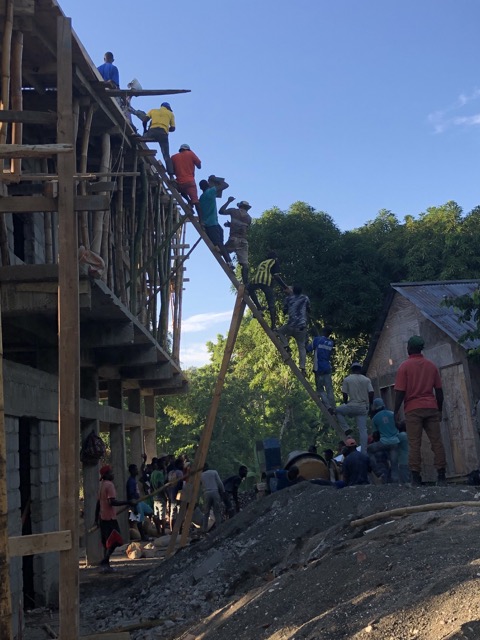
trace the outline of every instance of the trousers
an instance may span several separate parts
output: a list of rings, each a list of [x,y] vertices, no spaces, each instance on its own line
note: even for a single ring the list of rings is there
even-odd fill
[[[415,409],[406,413],[405,418],[409,449],[409,467],[411,471],[421,472],[421,445],[423,432],[424,430],[429,440],[434,457],[434,465],[437,470],[445,470],[446,466],[446,460],[445,451],[441,435],[440,426],[441,413],[436,409],[422,408],[424,409]]]

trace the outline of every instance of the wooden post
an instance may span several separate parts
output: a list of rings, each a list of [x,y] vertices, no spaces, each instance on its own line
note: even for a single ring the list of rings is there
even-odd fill
[[[95,565],[99,563],[103,556],[99,532],[98,530],[89,533],[88,529],[93,525],[95,518],[95,514],[99,485],[99,463],[92,465],[83,465],[84,515],[86,559],[88,565]],[[93,401],[98,402],[98,377],[96,371],[91,369],[86,368],[81,370],[81,397]],[[99,424],[98,420],[82,420],[81,427],[81,437],[82,443],[92,430],[98,435],[99,429]]]
[[[91,248],[96,254],[101,254],[102,248],[103,220],[105,212],[103,211],[95,211],[93,214],[93,236],[91,242]],[[102,137],[102,153],[100,167],[100,172],[108,172],[110,168],[111,147],[110,142],[110,135],[106,132]],[[105,259],[105,255],[101,257]],[[101,180],[105,180],[103,177]]]
[[[58,199],[59,223],[59,278],[58,301],[59,361],[59,519],[60,529],[72,531],[72,549],[60,552],[60,577],[59,600],[60,637],[76,639],[79,634],[78,510],[79,502],[79,367],[80,359],[79,336],[79,275],[77,254],[78,248],[78,230],[77,217],[74,207],[74,194],[75,154],[71,152],[57,156],[59,182]],[[57,141],[73,145],[72,82],[72,42],[71,19],[58,16],[57,24]]]
[[[124,421],[120,423],[110,424],[110,434],[111,464],[113,468],[115,485],[118,499],[122,500],[126,499],[126,490],[127,468]],[[123,398],[122,385],[121,380],[112,380],[108,382],[108,401],[109,405],[118,409],[122,409]],[[128,541],[128,510],[118,516],[118,520],[122,537],[124,541]]]
[[[0,638],[7,640],[11,640],[12,636],[12,626],[11,622],[12,614],[9,568],[8,535],[8,510],[7,487],[7,473],[6,440],[4,406],[3,367],[3,346],[1,316],[1,307],[0,310]]]
[[[157,452],[156,429],[146,429],[143,434],[144,440],[144,451],[147,456],[147,461],[151,461],[152,457],[157,457]],[[155,396],[153,395],[144,396],[145,415],[154,418],[156,417],[155,406]]]
[[[11,68],[12,77],[11,82],[11,102],[12,110],[20,112],[23,110],[22,77],[23,38],[23,33],[16,31],[13,36]],[[12,125],[12,144],[22,145],[23,128],[23,124],[19,122]],[[21,157],[17,159],[12,159],[10,169],[11,173],[18,177],[21,173],[22,163]]]
[[[85,174],[87,169],[88,149],[92,122],[94,110],[94,105],[90,104],[86,115],[83,132],[79,172]],[[81,240],[83,245],[88,249],[90,249],[90,240],[88,226],[88,212],[83,210],[79,215],[81,230]],[[80,195],[87,195],[86,181],[81,181],[80,186]]]
[[[176,538],[181,525],[183,524],[180,546],[185,546],[186,544],[201,480],[201,473],[195,473],[203,468],[206,460],[226,375],[233,351],[245,308],[244,293],[245,288],[243,284],[239,287],[220,369],[214,391],[209,411],[192,467],[192,480],[188,482],[186,491],[188,506],[182,510],[176,522],[167,551],[166,556],[169,557],[175,548]],[[183,510],[185,514],[185,519],[181,518]],[[186,500],[182,505],[186,505]]]
[[[130,464],[135,463],[139,468],[142,462],[143,444],[142,426],[140,425],[130,427],[130,456],[127,462]],[[128,410],[134,413],[141,414],[140,390],[134,389],[127,392],[128,404]]]
[[[14,4],[13,0],[6,0],[5,19],[3,29],[2,52],[2,80],[1,89],[0,110],[9,110],[10,94],[11,53],[11,47],[13,28]],[[0,145],[6,142],[8,126],[6,122],[0,122]]]

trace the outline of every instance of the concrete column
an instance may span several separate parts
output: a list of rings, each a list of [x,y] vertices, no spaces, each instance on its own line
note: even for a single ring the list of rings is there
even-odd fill
[[[147,457],[147,462],[151,462],[152,457],[157,457],[157,452],[156,429],[144,430],[144,446]],[[151,417],[156,418],[155,405],[155,395],[144,396],[145,415]]]
[[[122,500],[126,500],[126,491],[127,469],[126,453],[125,432],[123,420],[120,424],[110,424],[110,437],[111,459],[114,475],[114,482],[117,493],[117,499]],[[113,380],[108,382],[108,402],[110,406],[117,408],[122,409],[123,394],[122,393],[122,380]],[[129,541],[128,513],[128,509],[118,516],[118,520],[122,537],[125,541]]]
[[[80,537],[83,538],[86,550],[86,555],[87,565],[95,565],[99,563],[103,557],[103,553],[99,529],[89,534],[88,530],[94,523],[96,506],[99,486],[99,463],[92,465],[88,465],[82,464],[81,470],[83,479],[84,499],[84,531],[80,530]],[[81,369],[81,397],[90,400],[98,402],[98,377],[96,371],[92,369]],[[99,431],[99,424],[98,420],[81,420],[81,439],[82,443],[92,430],[98,435]]]
[[[132,463],[136,464],[140,468],[143,461],[142,459],[143,449],[143,437],[141,424],[134,426],[130,426],[130,455],[128,460],[128,464]],[[140,390],[129,390],[127,394],[128,400],[128,410],[139,415],[141,414],[141,402]]]

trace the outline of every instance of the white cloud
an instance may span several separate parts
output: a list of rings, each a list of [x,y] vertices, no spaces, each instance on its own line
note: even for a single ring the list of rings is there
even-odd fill
[[[200,367],[210,362],[210,356],[205,343],[192,343],[184,347],[181,347],[180,360],[182,369],[186,369],[190,367]]]
[[[232,313],[230,310],[225,312],[221,312],[203,313],[190,316],[182,321],[182,334],[186,333],[201,332],[212,328],[212,326],[219,324],[231,319]]]
[[[475,126],[480,124],[480,114],[467,115],[465,116],[456,115],[458,111],[473,101],[478,101],[480,98],[480,89],[476,89],[470,95],[460,94],[454,103],[445,109],[436,111],[428,115],[428,121],[433,127],[435,133],[439,134],[444,132],[448,129],[455,126],[462,126],[466,127]]]

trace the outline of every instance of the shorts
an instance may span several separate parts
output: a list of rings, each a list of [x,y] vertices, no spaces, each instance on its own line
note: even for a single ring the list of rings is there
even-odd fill
[[[217,225],[209,226],[205,227],[205,230],[208,236],[212,243],[216,246],[223,246],[224,236],[222,227],[218,223]]]
[[[161,498],[156,497],[158,498],[154,500],[154,512],[155,516],[158,516],[160,520],[164,520],[166,518],[167,508],[167,502],[165,497]]]
[[[182,184],[178,183],[178,190],[180,194],[186,197],[190,200],[191,204],[198,204],[199,201],[196,183],[194,181],[185,183]]]
[[[100,520],[100,529],[102,546],[105,548],[109,548],[111,546],[107,544],[108,540],[113,531],[120,533],[120,528],[117,520],[115,519],[113,520]]]
[[[230,252],[235,252],[237,257],[238,263],[247,266],[248,264],[248,241],[244,238],[239,238],[234,236],[229,238],[225,246],[226,249]]]

